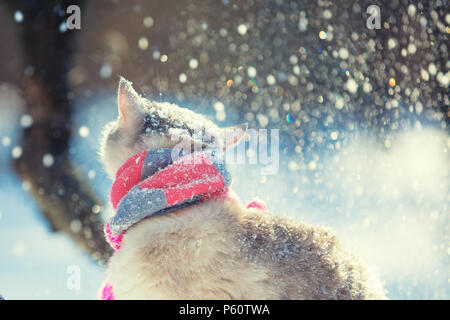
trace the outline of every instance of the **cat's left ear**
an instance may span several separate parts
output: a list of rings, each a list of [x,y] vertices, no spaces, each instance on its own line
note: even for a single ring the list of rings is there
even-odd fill
[[[130,128],[136,125],[136,124],[142,115],[143,112],[140,105],[140,97],[134,89],[131,82],[121,77],[119,82],[118,95],[118,111],[119,115],[118,120],[118,126],[124,128]]]
[[[238,144],[240,140],[244,137],[248,127],[248,123],[245,123],[241,124],[224,128],[221,130],[224,130],[225,141],[224,146],[224,151],[233,147]]]

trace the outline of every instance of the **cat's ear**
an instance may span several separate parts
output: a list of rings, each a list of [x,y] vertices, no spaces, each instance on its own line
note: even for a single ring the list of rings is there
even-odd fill
[[[244,137],[248,127],[248,123],[244,123],[242,124],[236,125],[228,127],[221,129],[224,131],[225,141],[224,145],[223,147],[224,151],[233,147],[238,144],[240,140]]]
[[[134,89],[131,82],[121,77],[119,82],[118,95],[118,126],[124,128],[129,128],[135,126],[138,121],[142,115],[143,112],[141,108],[140,103],[141,98]]]

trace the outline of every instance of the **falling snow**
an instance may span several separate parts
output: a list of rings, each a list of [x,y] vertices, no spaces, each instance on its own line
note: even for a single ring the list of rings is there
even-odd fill
[[[20,121],[20,125],[24,128],[29,128],[33,123],[33,119],[30,115],[26,114],[25,114],[21,116]]]
[[[80,50],[80,63],[69,74],[71,84],[84,100],[106,87],[116,92],[115,74],[128,74],[153,98],[174,101],[205,114],[221,126],[247,121],[250,128],[280,128],[280,174],[273,177],[261,176],[246,168],[235,168],[235,188],[245,196],[263,195],[271,210],[303,220],[335,227],[349,246],[378,266],[394,298],[449,298],[447,268],[448,253],[448,199],[449,101],[448,88],[450,80],[448,48],[450,16],[442,2],[414,2],[392,1],[382,7],[382,30],[365,29],[366,9],[360,2],[307,2],[301,5],[296,1],[244,2],[237,7],[230,1],[218,1],[212,10],[200,1],[195,1],[182,11],[170,13],[163,21],[156,11],[145,11],[145,4],[121,11],[122,27],[100,20],[90,20],[90,27],[79,31],[80,43],[87,43]],[[73,126],[73,139],[86,148],[74,148],[74,153],[86,167],[86,177],[95,185],[104,176],[100,167],[91,168],[93,160],[84,150],[96,144],[100,123],[116,112],[110,100],[102,110],[85,101],[82,109],[97,110]],[[2,150],[7,158],[19,159],[25,152],[16,133],[0,131]],[[0,118],[0,129],[11,123],[22,129],[32,130],[39,122],[38,115],[20,111],[7,121]],[[30,250],[21,242],[15,242],[8,248],[14,256],[22,259]],[[28,18],[20,11],[12,10],[8,16],[16,27],[23,27]],[[56,156],[48,153],[38,157],[36,165],[53,168]],[[6,95],[0,86],[0,107],[4,110],[18,98]],[[159,130],[167,113],[147,121]],[[28,64],[19,74],[28,77],[35,74],[34,66]],[[69,226],[74,233],[82,230],[82,222],[74,219]],[[23,181],[18,188],[31,190],[31,182]],[[91,211],[97,215],[103,209],[96,204]],[[67,34],[65,22],[55,26]],[[289,248],[280,248],[280,255],[289,255]],[[139,27],[126,30],[127,21]],[[3,209],[2,224],[9,214]]]
[[[85,138],[87,138],[89,136],[90,132],[89,128],[86,126],[81,126],[79,129],[79,133],[80,137]]]
[[[21,147],[20,146],[16,146],[12,149],[11,154],[14,159],[17,159],[21,157],[23,151]]]
[[[14,20],[19,23],[21,23],[23,21],[24,17],[22,12],[18,10],[18,12],[17,10],[14,14]]]
[[[198,66],[198,60],[194,58],[190,60],[189,63],[189,67],[192,69],[196,69]]]
[[[54,159],[52,155],[47,153],[48,154],[44,154],[42,161],[43,165],[48,168],[49,167],[53,166],[54,162]]]

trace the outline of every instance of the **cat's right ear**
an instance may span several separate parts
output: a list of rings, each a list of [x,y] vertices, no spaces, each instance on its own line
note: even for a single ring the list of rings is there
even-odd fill
[[[131,82],[121,77],[119,82],[118,95],[118,126],[124,128],[129,128],[134,127],[142,115],[142,111],[140,105],[140,97],[134,89]]]

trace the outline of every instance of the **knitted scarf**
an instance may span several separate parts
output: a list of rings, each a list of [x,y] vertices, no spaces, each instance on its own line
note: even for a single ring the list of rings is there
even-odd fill
[[[118,170],[110,194],[110,199],[116,214],[105,225],[105,236],[113,248],[118,250],[124,233],[129,228],[143,219],[159,214],[168,213],[193,204],[201,200],[215,196],[222,197],[227,197],[230,178],[223,161],[223,155],[216,150],[212,151],[200,151],[192,153],[187,153],[182,150],[168,149],[154,149],[139,153],[127,160]]]

